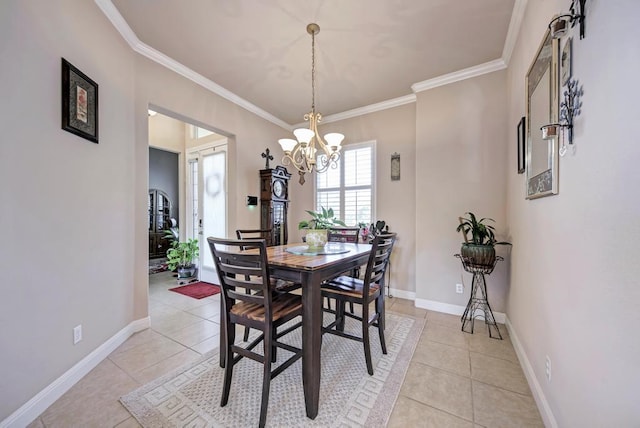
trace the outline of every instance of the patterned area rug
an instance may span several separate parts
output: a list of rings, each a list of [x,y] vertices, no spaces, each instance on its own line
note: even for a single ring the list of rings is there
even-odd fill
[[[361,343],[331,335],[323,335],[322,352],[322,369],[319,412],[315,420],[306,418],[300,360],[272,380],[266,426],[279,427],[372,427],[385,426],[391,413],[415,348],[424,326],[424,320],[387,313],[386,336],[388,355],[382,354],[376,329],[371,328],[371,341],[374,376],[368,376]],[[121,402],[143,427],[245,427],[258,425],[262,378],[262,364],[245,358],[235,366],[229,401],[226,407],[219,407],[224,369],[219,368],[219,354],[215,351],[174,372],[162,377],[122,397]],[[285,342],[301,346],[301,328],[281,339]],[[349,318],[345,329],[355,332],[359,331],[359,324]],[[291,354],[283,350],[278,350],[278,365]],[[330,319],[325,314],[325,324]]]

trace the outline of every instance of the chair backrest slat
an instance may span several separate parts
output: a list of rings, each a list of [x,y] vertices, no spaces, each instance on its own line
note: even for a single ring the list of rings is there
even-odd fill
[[[357,243],[358,241],[360,229],[357,227],[353,228],[340,228],[330,229],[328,233],[328,242],[338,242]]]
[[[236,236],[238,240],[257,239],[266,239],[267,246],[272,245],[273,241],[273,233],[272,229],[236,229]]]

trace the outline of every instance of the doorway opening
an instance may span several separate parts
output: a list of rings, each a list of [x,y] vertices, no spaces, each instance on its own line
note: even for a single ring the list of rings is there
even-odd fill
[[[198,267],[195,279],[212,283],[218,283],[213,262],[206,241],[207,236],[227,236],[228,203],[227,198],[227,137],[202,124],[193,123],[177,114],[154,108],[154,114],[149,113],[149,197],[148,201],[149,235],[149,275],[167,270],[166,251],[175,243],[197,238],[199,249],[199,258],[193,261]]]

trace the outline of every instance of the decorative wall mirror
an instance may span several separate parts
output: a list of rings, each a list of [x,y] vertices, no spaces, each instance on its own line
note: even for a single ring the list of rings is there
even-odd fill
[[[541,127],[548,124],[558,123],[559,97],[559,45],[558,40],[551,37],[548,29],[526,76],[526,97],[527,137],[526,174],[527,189],[526,198],[531,199],[558,194],[558,145],[557,136],[546,140],[542,139]]]

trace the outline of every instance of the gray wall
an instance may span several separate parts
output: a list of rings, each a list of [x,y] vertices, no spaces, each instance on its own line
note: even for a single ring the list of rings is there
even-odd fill
[[[0,68],[0,127],[3,131],[0,147],[0,191],[3,201],[0,213],[4,244],[0,265],[3,278],[0,306],[0,421],[7,417],[134,320],[132,291],[134,266],[133,236],[134,198],[134,54],[93,2],[81,0],[50,1],[32,0],[8,0],[0,2],[0,51],[3,59]],[[99,84],[99,145],[60,129],[60,84],[61,56]],[[72,330],[78,324],[83,325],[83,340],[74,346]],[[140,266],[146,270],[146,257]]]
[[[172,203],[171,216],[178,221],[179,194],[178,181],[178,154],[154,148],[149,148],[149,189],[156,189],[164,191],[167,195]]]
[[[416,114],[416,213],[416,230],[420,230],[421,238],[416,240],[416,266],[420,266],[420,273],[415,276],[422,279],[416,285],[417,303],[427,308],[443,303],[464,307],[469,299],[471,288],[471,275],[463,271],[460,261],[453,255],[459,252],[463,236],[455,230],[459,223],[458,218],[468,212],[494,219],[496,232],[501,241],[505,238],[507,225],[505,207],[507,144],[508,140],[504,131],[507,127],[506,71],[498,71],[418,93]],[[506,310],[508,248],[496,248],[496,253],[507,258],[506,262],[499,263],[487,281],[487,288],[493,310],[499,313]],[[462,280],[466,286],[464,294],[456,294],[455,285]]]
[[[640,73],[640,27],[637,20],[640,15],[640,4],[637,0],[587,1],[586,37],[580,41],[577,28],[573,29],[573,74],[584,88],[582,112],[575,122],[575,146],[559,162],[559,195],[525,201],[525,177],[516,173],[516,146],[513,135],[525,107],[524,79],[552,15],[567,11],[570,2],[565,0],[530,1],[510,64],[508,78],[508,121],[505,130],[510,138],[508,149],[507,201],[509,224],[513,242],[510,286],[506,311],[513,328],[512,341],[518,343],[524,357],[521,361],[549,426],[572,427],[640,427],[640,408],[638,401],[640,390],[640,310],[640,265],[636,246],[640,240],[640,203],[638,199],[640,147],[637,128],[640,111],[638,80]],[[545,356],[551,359],[551,382],[545,376]]]

